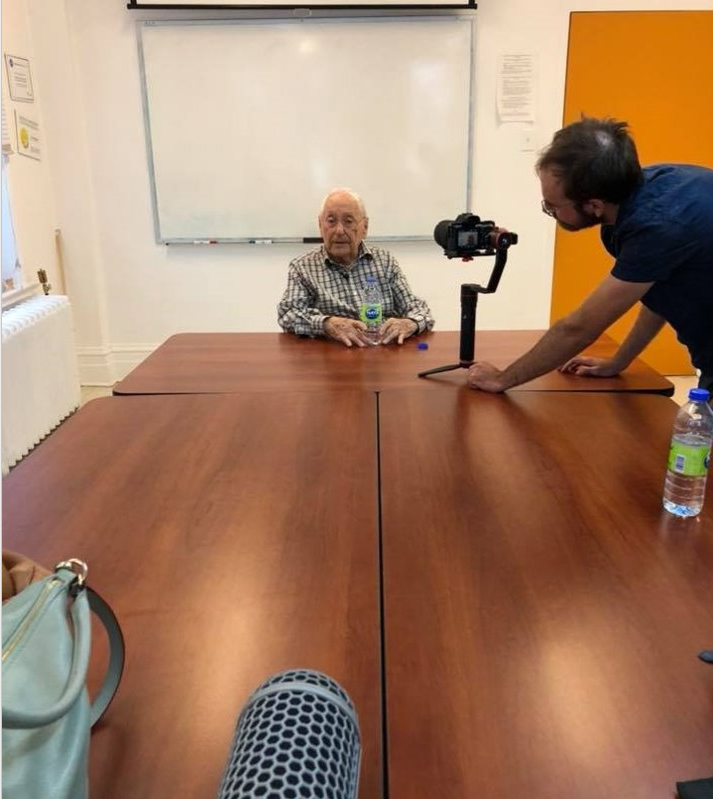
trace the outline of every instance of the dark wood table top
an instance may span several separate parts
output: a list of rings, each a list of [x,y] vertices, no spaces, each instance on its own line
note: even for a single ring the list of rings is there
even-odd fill
[[[400,347],[396,345],[350,349],[332,340],[303,338],[283,333],[183,333],[172,336],[113,388],[116,395],[174,393],[221,393],[286,390],[364,389],[372,391],[419,386],[426,388],[451,388],[465,383],[466,373],[463,369],[418,379],[418,372],[459,361],[459,332],[439,331],[409,339]],[[567,391],[591,392],[614,391],[673,394],[673,384],[637,358],[622,375],[612,378],[586,378],[552,372],[513,390]],[[506,366],[526,351],[540,338],[544,331],[477,331],[474,356],[478,359],[491,361],[498,367]],[[588,350],[590,354],[603,357],[612,355],[618,346],[606,334]],[[428,350],[418,350],[417,342],[427,342]]]
[[[549,394],[532,392],[495,396],[461,390],[450,392],[392,391],[379,396],[389,796],[393,799],[431,799],[436,796],[483,799],[672,799],[677,781],[710,776],[713,770],[713,667],[698,660],[697,652],[713,648],[713,492],[699,519],[676,520],[660,508],[670,430],[677,407],[666,398],[626,394]]]
[[[333,396],[285,394],[108,398],[93,401],[68,420],[3,479],[3,544],[49,566],[70,556],[89,562],[89,582],[113,605],[126,637],[127,659],[122,685],[106,716],[91,737],[91,796],[107,799],[207,798],[216,796],[239,712],[251,692],[266,678],[283,669],[299,667],[322,670],[342,684],[357,707],[363,744],[360,797],[381,797],[378,522],[377,513],[375,397],[359,392],[340,395],[337,408]]]

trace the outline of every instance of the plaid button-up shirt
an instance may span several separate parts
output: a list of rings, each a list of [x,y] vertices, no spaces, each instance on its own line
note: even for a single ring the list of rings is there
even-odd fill
[[[348,268],[332,261],[322,246],[292,261],[289,266],[287,288],[278,306],[278,321],[283,330],[301,335],[322,336],[325,318],[335,316],[358,319],[366,276],[375,276],[383,296],[383,318],[409,318],[417,324],[419,333],[433,328],[434,320],[426,302],[413,294],[407,281],[395,258],[386,250],[368,246],[362,242],[356,259]]]

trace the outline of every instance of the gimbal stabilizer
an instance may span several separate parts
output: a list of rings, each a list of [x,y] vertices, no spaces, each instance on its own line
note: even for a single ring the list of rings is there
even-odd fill
[[[420,377],[461,368],[467,369],[474,361],[476,311],[478,295],[494,293],[497,288],[507,260],[507,249],[518,241],[517,234],[495,228],[492,222],[481,223],[478,217],[464,214],[458,217],[455,223],[445,221],[436,226],[434,236],[437,242],[443,246],[447,257],[462,257],[464,261],[470,261],[475,256],[495,255],[495,264],[487,286],[476,284],[461,284],[461,295],[460,358],[459,362],[435,368],[417,374]],[[473,246],[473,236],[468,241],[463,232],[464,227],[471,229],[476,228],[476,244]],[[466,216],[476,219],[475,223],[457,225]],[[487,232],[484,240],[482,229],[487,226]],[[487,247],[481,246],[487,240]],[[444,222],[449,226],[445,229]]]

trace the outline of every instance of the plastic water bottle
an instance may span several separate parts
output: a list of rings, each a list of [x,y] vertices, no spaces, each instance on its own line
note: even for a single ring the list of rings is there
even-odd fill
[[[674,424],[663,496],[663,506],[669,512],[677,516],[690,517],[698,515],[702,509],[713,436],[713,411],[708,403],[711,394],[706,390],[697,388],[689,390],[689,401],[678,410]]]
[[[366,334],[369,341],[375,345],[380,343],[381,327],[383,320],[383,300],[379,285],[375,276],[367,276],[365,280],[365,284],[360,311],[360,319],[366,326]]]

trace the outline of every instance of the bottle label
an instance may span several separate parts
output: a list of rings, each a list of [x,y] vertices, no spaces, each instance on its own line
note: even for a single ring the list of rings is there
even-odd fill
[[[682,444],[674,440],[671,444],[668,463],[668,468],[671,472],[685,476],[696,477],[706,476],[709,466],[711,449],[710,445],[699,446]]]
[[[382,307],[381,303],[365,303],[361,305],[360,312],[360,320],[369,326],[379,325],[383,322],[382,315]]]

